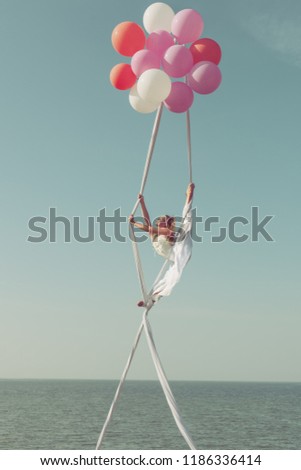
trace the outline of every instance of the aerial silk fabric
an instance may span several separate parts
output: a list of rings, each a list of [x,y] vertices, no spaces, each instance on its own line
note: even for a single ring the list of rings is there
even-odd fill
[[[156,348],[148,317],[149,312],[156,302],[160,297],[170,295],[173,288],[180,279],[184,269],[191,256],[192,251],[191,228],[191,202],[185,205],[182,216],[182,225],[175,244],[172,248],[169,258],[165,262],[153,285],[153,289],[148,293],[146,288],[142,266],[138,248],[136,241],[133,226],[129,224],[133,248],[134,257],[139,279],[140,286],[145,304],[145,309],[142,321],[134,341],[131,351],[121,378],[108,414],[99,437],[96,448],[100,449],[107,429],[111,421],[114,410],[116,406],[141,337],[142,331],[146,334],[147,341],[153,360],[161,386],[175,421],[180,432],[191,450],[195,450],[196,448],[181,418],[176,402],[169,385]],[[140,194],[143,194],[151,162],[161,117],[163,106],[161,104],[157,112],[146,161],[140,190]],[[190,182],[192,182],[192,173],[189,110],[186,114],[187,129],[188,157]],[[138,198],[132,212],[134,215],[139,205],[139,200]]]
[[[169,296],[171,293],[174,287],[180,280],[184,269],[191,257],[192,253],[192,240],[191,236],[192,222],[192,217],[191,210],[192,202],[185,204],[182,215],[182,222],[181,229],[171,250],[168,262],[169,267],[156,279],[151,291],[151,298],[153,302],[155,302],[164,296]]]

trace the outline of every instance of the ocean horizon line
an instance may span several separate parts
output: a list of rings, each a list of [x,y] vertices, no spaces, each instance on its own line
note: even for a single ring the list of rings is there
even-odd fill
[[[301,384],[301,380],[255,380],[251,379],[249,380],[227,379],[169,379],[170,382],[193,383],[246,383],[246,384],[250,383],[259,384],[259,383],[266,384]],[[44,381],[84,382],[119,382],[119,378],[73,378],[51,377],[0,377],[0,381]],[[150,382],[154,383],[159,381],[156,379],[141,379],[127,379],[126,382]]]

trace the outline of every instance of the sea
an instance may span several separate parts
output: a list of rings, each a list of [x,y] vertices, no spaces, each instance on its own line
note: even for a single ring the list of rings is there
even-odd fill
[[[175,381],[170,383],[184,422],[199,450],[229,449],[233,450],[272,449],[301,449],[301,383],[207,382],[187,382]],[[29,449],[42,450],[94,450],[115,392],[118,381],[78,380],[0,380],[0,450],[25,450]],[[177,429],[159,383],[155,381],[129,381],[125,383],[112,420],[105,436],[102,448],[113,450],[160,450],[187,449],[187,445]]]

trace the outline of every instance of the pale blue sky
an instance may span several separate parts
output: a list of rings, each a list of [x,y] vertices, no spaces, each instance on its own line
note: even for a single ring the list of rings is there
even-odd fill
[[[97,239],[92,244],[64,243],[61,231],[57,243],[28,243],[28,220],[34,216],[48,216],[49,208],[56,207],[58,214],[68,217],[81,216],[83,235],[88,215],[97,217],[99,209],[106,208],[109,216],[119,206],[123,215],[129,215],[138,192],[154,116],[135,113],[128,103],[127,93],[111,88],[108,77],[113,65],[124,60],[111,48],[111,31],[120,21],[131,20],[141,24],[144,11],[151,2],[142,0],[109,1],[90,0],[0,0],[0,54],[1,66],[0,113],[1,189],[0,378],[119,378],[140,321],[142,311],[135,306],[140,295],[130,243],[105,243]],[[251,206],[259,206],[260,216],[275,215],[268,228],[275,241],[211,243],[209,234],[204,236],[204,243],[195,243],[193,257],[173,295],[152,310],[151,319],[159,352],[170,379],[301,381],[300,302],[300,203],[301,7],[299,0],[234,0],[186,1],[174,0],[168,3],[175,9],[194,8],[202,14],[205,22],[204,35],[219,41],[223,51],[221,88],[210,96],[196,96],[191,113],[194,178],[196,189],[194,204],[201,217],[220,216],[223,224],[236,215],[250,217]],[[152,214],[180,212],[188,179],[185,146],[185,117],[165,111],[146,193]],[[156,376],[144,340],[134,362],[130,378],[151,379]],[[148,244],[141,249],[149,285],[161,263]]]

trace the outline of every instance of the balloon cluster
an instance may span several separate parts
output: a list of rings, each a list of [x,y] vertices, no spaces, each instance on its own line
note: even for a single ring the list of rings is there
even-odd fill
[[[201,15],[193,9],[184,9],[175,14],[171,7],[164,3],[158,2],[149,6],[144,13],[143,24],[148,36],[138,24],[128,21],[118,24],[114,29],[112,35],[112,43],[115,50],[122,55],[131,58],[131,63],[120,63],[113,67],[110,74],[111,85],[120,90],[130,90],[129,99],[131,106],[140,113],[149,113],[155,111],[163,101],[165,107],[171,111],[177,113],[186,112],[192,105],[194,98],[194,92],[201,94],[209,94],[216,90],[220,84],[222,77],[218,65],[221,59],[221,49],[217,42],[209,38],[203,38],[199,39],[203,31],[204,23]],[[184,79],[184,81],[172,81],[172,79]]]

